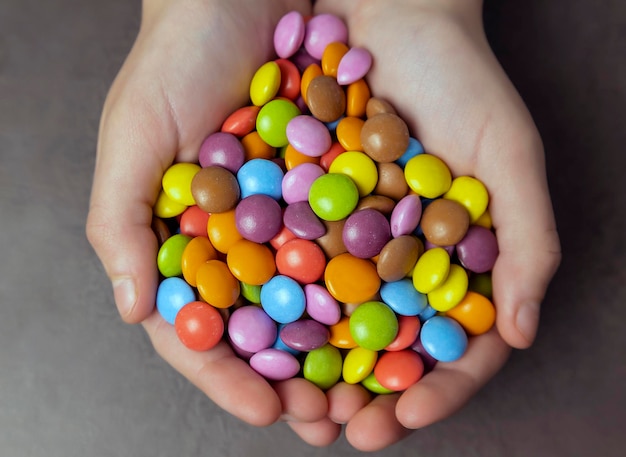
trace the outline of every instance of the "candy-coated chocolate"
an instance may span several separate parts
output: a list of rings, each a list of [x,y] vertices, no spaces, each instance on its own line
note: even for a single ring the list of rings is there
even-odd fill
[[[346,218],[353,210],[357,205],[359,197],[359,192],[357,187],[353,180],[348,176],[344,174],[332,173],[328,173],[316,179],[312,184],[309,191],[309,204],[317,216],[324,220],[331,221],[335,221]]]
[[[445,362],[451,362],[459,359],[465,352],[467,347],[468,341],[466,333],[460,324],[453,319],[445,316],[434,316],[423,324],[420,334],[420,339],[424,348],[429,355],[438,361]]]
[[[353,213],[347,218],[343,232],[343,241],[349,253],[356,257],[366,259],[378,255],[391,238],[391,232],[388,220],[383,214],[373,209],[364,209]]]
[[[311,382],[321,389],[325,390],[335,385],[340,380],[342,369],[342,357],[339,349],[329,344],[327,344],[319,348],[311,351],[307,353],[303,366],[303,374],[304,378]]]
[[[185,247],[180,260],[181,268],[183,277],[187,283],[196,288],[196,276],[199,267],[208,261],[211,260],[217,259],[217,253],[207,236],[199,236],[190,240]]]
[[[236,177],[228,170],[219,166],[208,166],[210,167],[200,169],[191,182],[191,191],[198,207],[208,213],[221,213],[233,209],[239,200],[240,196],[240,188]]]
[[[285,59],[291,57],[303,44],[305,33],[305,22],[303,16],[297,11],[292,11],[282,16],[274,29],[273,42],[275,51],[278,56]]]
[[[350,332],[355,342],[361,347],[375,351],[379,351],[383,349],[394,340],[398,332],[398,321],[396,316],[392,309],[384,303],[379,301],[369,301],[359,305],[352,314],[349,321]]]
[[[165,221],[159,217],[153,216],[151,223],[151,228],[156,237],[159,248],[171,235],[170,229]],[[190,233],[182,233],[188,235]]]
[[[318,165],[311,163],[303,163],[287,171],[284,176],[281,184],[282,188],[282,194],[283,198],[288,205],[296,202],[308,202],[309,191],[312,184],[316,179],[325,174],[324,170]]]
[[[311,63],[303,72],[301,78],[301,87],[300,91],[304,102],[308,104],[306,95],[310,84],[312,80],[319,76],[323,76],[323,71],[318,63]]]
[[[241,200],[235,209],[236,227],[238,232],[246,239],[259,243],[263,243],[267,242],[275,236],[280,230],[282,226],[282,211],[280,206],[275,199],[263,194],[255,194]],[[211,217],[208,221],[210,225]]]
[[[274,321],[284,324],[295,321],[301,317],[306,307],[304,291],[297,281],[285,275],[276,275],[261,287],[261,303],[264,310]]]
[[[338,17],[332,14],[319,14],[312,17],[305,25],[305,35],[303,44],[308,53],[313,57],[317,59],[321,59],[325,49],[330,43],[337,42],[347,43],[348,37],[348,32],[346,24]]]
[[[332,122],[337,120],[344,114],[346,107],[346,96],[343,88],[339,85],[334,77],[323,75],[312,79],[308,85],[305,99],[308,107],[313,116],[323,122]]]
[[[474,223],[474,225],[477,225],[490,229],[493,227],[493,222],[488,208]]]
[[[407,316],[415,316],[421,313],[427,305],[427,296],[414,289],[411,279],[402,279],[398,281],[383,283],[380,289],[380,294],[382,301],[386,304],[397,314]]]
[[[236,224],[236,214],[234,209],[223,213],[212,214],[209,219],[207,225],[207,231],[209,239],[216,250],[222,253],[227,253],[230,248],[234,243],[243,238],[241,234],[238,232]]]
[[[489,229],[472,224],[469,228],[463,239],[456,244],[456,252],[461,263],[467,270],[477,273],[484,273],[492,270],[498,256],[499,250],[495,234]]]
[[[166,277],[181,276],[182,272],[181,261],[185,248],[191,239],[188,235],[176,234],[168,238],[159,249],[157,256],[157,264],[159,272]]]
[[[331,326],[339,322],[341,315],[341,311],[339,305],[332,295],[322,285],[310,283],[304,286],[305,297],[306,301],[306,312],[310,317],[323,324]]]
[[[341,349],[350,349],[358,346],[354,340],[350,332],[349,321],[349,316],[344,315],[337,323],[330,326],[329,328],[330,332],[329,343],[334,346]]]
[[[257,131],[252,131],[244,136],[241,140],[241,144],[244,149],[245,162],[255,159],[263,159],[272,160],[276,155],[276,148],[266,143]]]
[[[236,110],[226,118],[221,127],[222,132],[230,133],[239,137],[243,137],[254,130],[256,124],[256,120],[260,107],[258,106],[252,105],[242,107]]]
[[[410,235],[403,235],[392,239],[382,248],[376,265],[378,274],[383,281],[390,282],[397,281],[407,276],[415,266],[424,247],[420,246],[421,242],[417,237]]]
[[[295,356],[299,355],[300,351],[291,348],[284,343],[280,337],[280,332],[285,325],[288,325],[286,324],[279,324],[278,327],[278,334],[276,339],[273,345],[272,344],[272,348],[278,349],[289,353]]]
[[[389,394],[394,393],[394,391],[386,388],[381,385],[376,378],[374,371],[364,379],[361,383],[366,389],[373,393],[381,395]]]
[[[363,78],[367,74],[371,67],[372,63],[372,56],[367,49],[359,47],[351,47],[340,60],[336,75],[338,83],[342,85],[348,85]]]
[[[406,196],[409,189],[405,179],[403,169],[397,163],[391,162],[386,163],[376,163],[377,168],[378,180],[373,192],[378,195],[385,196],[397,201]]]
[[[180,226],[180,233],[193,237],[202,236],[207,236],[207,227],[209,215],[208,213],[200,208],[196,205],[187,208],[181,215],[179,224]]]
[[[405,167],[405,178],[409,186],[414,192],[423,197],[432,199],[440,196],[449,190],[452,179],[450,171],[445,163],[440,159],[433,155],[424,153],[416,155],[407,161]]]
[[[393,237],[397,237],[413,233],[420,221],[422,214],[422,203],[420,197],[414,194],[408,194],[399,201],[393,210],[391,215],[390,222],[391,232]]]
[[[424,366],[421,357],[415,352],[409,349],[404,350],[384,353],[379,359],[374,370],[375,377],[383,387],[397,392],[406,390],[421,379],[424,372]]]
[[[468,277],[466,272],[461,266],[451,263],[448,275],[444,282],[436,288],[428,293],[428,301],[431,307],[438,311],[443,312],[450,310],[460,302],[466,294],[468,287]]]
[[[370,98],[371,93],[368,84],[363,78],[348,85],[346,89],[346,116],[362,118],[366,116],[366,111],[367,103]]]
[[[273,238],[269,240],[270,245],[276,250],[277,250],[288,241],[296,238],[296,235],[283,225],[279,232]]]
[[[409,134],[408,127],[404,121],[398,116],[392,113],[380,113],[366,120],[361,131],[361,142],[365,153],[377,162],[393,162],[402,156],[408,146],[409,140]]]
[[[263,194],[268,196],[278,201],[282,196],[282,182],[284,174],[280,166],[272,160],[260,159],[254,159],[246,162],[237,173],[237,181],[239,186],[242,199],[255,194]]]
[[[196,297],[193,288],[181,278],[177,277],[169,277],[161,281],[157,289],[156,302],[156,306],[159,313],[167,323],[174,325],[176,316],[180,309],[185,305],[196,300]]]
[[[253,285],[261,285],[267,282],[274,274],[276,270],[276,265],[273,254],[267,246],[244,239],[242,239],[233,244],[227,255],[227,264],[231,272],[239,281]]]
[[[260,297],[261,285],[256,285],[248,284],[240,281],[240,290],[241,296],[250,302],[256,304],[260,304]]]
[[[429,354],[424,347],[420,339],[419,336],[411,346],[410,349],[414,351],[419,354],[421,358],[424,365],[424,372],[425,374],[431,371],[436,365],[438,361]]]
[[[299,165],[307,163],[314,164],[319,166],[320,161],[320,157],[314,157],[308,156],[297,151],[294,147],[289,144],[285,147],[284,152],[284,157],[286,169],[289,171],[293,169]]]
[[[269,61],[259,67],[253,76],[250,86],[250,98],[253,104],[257,106],[262,106],[274,98],[278,92],[281,80],[281,75],[280,68],[275,61]]]
[[[356,257],[348,253],[344,253],[336,256],[329,260],[326,266],[324,277],[325,284],[328,290],[334,298],[341,302],[348,303],[360,303],[372,299],[379,290],[381,282],[376,270],[376,266],[369,260]]]
[[[492,287],[491,272],[485,272],[487,273],[472,274],[469,279],[468,289],[478,293],[490,299],[492,298]]]
[[[280,274],[288,276],[303,284],[311,284],[319,280],[323,275],[326,264],[326,260],[323,251],[315,242],[300,238],[296,238],[283,244],[276,252],[276,265]]]
[[[346,219],[342,219],[337,221],[323,221],[326,228],[326,234],[314,241],[322,248],[327,258],[330,259],[340,254],[348,252],[343,241],[343,229]]]
[[[409,144],[407,148],[401,157],[395,161],[396,164],[404,168],[409,160],[414,157],[420,154],[424,154],[424,149],[421,143],[417,139],[413,137],[409,137]]]
[[[233,133],[220,132],[216,132],[206,137],[201,145],[198,155],[200,166],[204,168],[215,165],[226,169],[235,174],[239,168],[243,165],[245,156],[244,152],[244,148],[239,139]]]
[[[317,321],[310,319],[301,319],[287,324],[280,330],[280,338],[290,348],[303,352],[308,352],[321,347],[327,344],[329,337],[329,331],[327,327]]]
[[[386,100],[382,99],[378,97],[371,97],[367,100],[366,107],[366,116],[368,119],[373,117],[378,114],[384,113],[388,113],[397,114],[395,108]]]
[[[299,115],[290,120],[286,128],[286,133],[290,144],[298,151],[306,155],[314,157],[319,157],[329,149],[332,144],[330,133],[324,124],[312,116],[306,115]]]
[[[326,233],[326,229],[322,221],[316,215],[311,208],[308,202],[304,201],[300,201],[291,204],[286,207],[283,213],[283,222],[285,226],[299,238],[306,240],[313,240],[322,236]]]
[[[271,146],[276,147],[282,147],[288,144],[286,132],[286,126],[292,118],[301,114],[300,109],[292,101],[285,99],[274,99],[263,105],[258,114],[256,120],[256,128],[259,134],[264,141]]]
[[[413,272],[412,278],[414,287],[421,293],[426,294],[435,289],[445,281],[450,271],[450,257],[446,250],[440,247],[426,250],[418,259]]]
[[[455,201],[441,198],[430,203],[424,210],[421,219],[421,228],[426,239],[432,243],[439,246],[451,246],[461,241],[467,232],[470,223],[469,214],[463,205]]]
[[[191,192],[191,183],[194,176],[200,169],[199,165],[191,163],[177,163],[170,166],[165,172],[162,179],[163,190],[170,199],[182,205],[189,206],[194,205],[195,201]]]
[[[276,324],[260,307],[252,305],[247,305],[239,308],[232,313],[228,322],[228,333],[230,338],[235,345],[243,350],[251,353],[255,353],[272,346],[277,336],[277,328]]]
[[[378,179],[378,175],[376,165],[372,159],[363,152],[355,151],[346,151],[336,157],[334,161],[330,164],[329,173],[342,174],[349,176],[355,184],[361,197],[368,195],[372,192],[376,185]]]
[[[187,304],[180,309],[176,316],[174,324],[177,335],[181,342],[187,347],[195,351],[206,351],[212,348],[219,343],[223,336],[225,327],[223,319],[217,309],[206,303],[198,301],[194,301]]]
[[[453,179],[449,190],[444,194],[444,198],[457,201],[466,208],[470,216],[470,222],[474,222],[484,213],[488,206],[489,198],[487,190],[483,183],[477,179],[469,176],[460,176]]]
[[[395,207],[395,202],[391,198],[380,195],[371,194],[364,197],[360,199],[355,210],[356,211],[367,209],[372,209],[378,211],[388,217],[390,216],[393,211]]]
[[[295,356],[285,351],[274,348],[267,348],[259,351],[251,356],[249,362],[251,367],[257,372],[267,379],[277,381],[293,378],[300,370],[300,364]]]
[[[334,42],[328,44],[324,50],[321,59],[321,67],[324,75],[332,76],[336,78],[339,65],[342,58],[350,49],[344,42]]]
[[[293,62],[285,59],[277,59],[276,62],[280,70],[280,84],[277,96],[286,98],[294,101],[300,96],[300,89],[301,79],[299,70]]]
[[[359,117],[346,116],[339,121],[336,130],[336,136],[342,147],[348,151],[362,151],[363,149],[361,142],[361,131],[365,121]]]
[[[203,300],[217,308],[228,308],[236,302],[240,293],[240,286],[238,281],[233,275],[225,262],[218,260],[209,260],[197,268],[196,278],[197,288],[199,293]]]
[[[421,326],[420,319],[416,316],[402,316],[398,316],[398,333],[395,339],[390,344],[385,347],[385,351],[399,351],[411,347],[418,337]]]
[[[334,142],[330,149],[324,154],[320,158],[319,164],[327,173],[333,161],[342,153],[346,152],[339,142]]]
[[[452,318],[458,322],[468,334],[473,336],[485,333],[493,327],[496,317],[496,311],[494,305],[489,299],[482,295],[472,291],[468,291],[459,304],[446,312],[446,316]]]
[[[349,384],[355,384],[364,380],[373,370],[378,358],[378,353],[372,350],[360,347],[356,347],[349,350],[345,357],[343,362],[342,375],[344,381]]]

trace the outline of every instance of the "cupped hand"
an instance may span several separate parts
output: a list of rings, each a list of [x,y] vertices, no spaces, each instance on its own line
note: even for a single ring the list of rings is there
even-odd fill
[[[542,144],[536,128],[523,102],[490,50],[481,22],[482,2],[477,0],[398,0],[394,2],[338,0],[318,0],[314,13],[334,13],[347,21],[351,46],[363,46],[373,54],[374,64],[367,78],[372,94],[390,102],[407,122],[412,132],[422,143],[426,151],[443,159],[455,176],[468,175],[478,178],[486,185],[490,195],[490,212],[498,240],[500,254],[492,272],[494,304],[497,310],[497,326],[489,333],[471,339],[467,353],[458,361],[440,364],[404,393],[370,398],[361,387],[340,384],[328,391],[329,416],[316,424],[306,423],[290,424],[305,441],[320,443],[337,432],[340,423],[346,423],[346,437],[351,444],[362,450],[380,449],[396,442],[415,429],[443,420],[463,406],[504,364],[512,348],[526,348],[532,344],[537,330],[540,306],[549,283],[560,262],[560,248],[546,179]]]
[[[234,354],[225,342],[207,352],[194,352],[182,346],[172,326],[166,323],[154,309],[158,277],[156,265],[157,241],[151,229],[152,209],[159,192],[164,171],[175,161],[196,161],[199,147],[206,136],[218,130],[224,119],[237,108],[247,103],[250,80],[255,70],[273,55],[273,30],[280,17],[290,10],[298,10],[303,14],[310,14],[310,3],[302,0],[276,0],[261,2],[255,0],[211,1],[193,1],[145,0],[140,32],[107,97],[102,114],[91,200],[87,224],[87,235],[113,284],[115,300],[122,318],[129,323],[142,323],[157,350],[163,357],[225,410],[253,425],[268,425],[282,416],[295,420],[319,420],[327,414],[327,404],[324,393],[300,378],[271,385]]]

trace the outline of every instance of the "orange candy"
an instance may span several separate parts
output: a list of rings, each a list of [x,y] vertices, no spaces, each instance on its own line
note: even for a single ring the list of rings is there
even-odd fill
[[[463,327],[468,334],[473,336],[485,333],[491,329],[495,322],[496,316],[495,307],[489,299],[482,295],[476,292],[468,291],[460,303],[453,308],[447,311],[445,315],[454,319]]]
[[[230,248],[234,243],[243,238],[238,231],[236,226],[235,209],[222,213],[215,213],[210,216],[207,226],[207,230],[210,241],[217,251],[223,253],[227,253]]]
[[[211,260],[217,259],[217,253],[210,241],[206,236],[198,236],[189,241],[183,252],[181,259],[181,265],[183,276],[186,282],[194,287],[197,285],[196,278],[199,267],[208,261]]]
[[[342,349],[350,349],[358,346],[354,340],[350,332],[349,325],[349,316],[343,316],[339,322],[329,327],[330,334],[329,339],[329,343],[333,346]]]
[[[327,45],[321,57],[321,66],[323,74],[326,75],[336,77],[339,64],[344,55],[348,52],[349,49],[347,45],[341,42],[334,42]]]
[[[363,118],[366,114],[367,103],[371,96],[370,90],[368,84],[362,79],[361,79],[347,86],[346,93],[346,114],[347,116]]]
[[[256,158],[271,159],[275,157],[276,149],[265,142],[256,130],[247,134],[241,139],[241,143],[244,149],[245,162]]]
[[[337,139],[343,148],[347,151],[363,151],[363,147],[361,141],[361,131],[365,122],[365,121],[357,117],[352,117],[348,116],[343,118],[338,124],[336,130]]]
[[[276,266],[273,254],[267,246],[244,239],[241,239],[234,243],[229,250],[227,256],[227,264],[231,272],[239,281],[252,285],[261,285],[267,282],[274,274],[276,270]]]
[[[321,278],[324,273],[326,262],[325,256],[321,248],[313,241],[297,238],[287,242],[278,249],[276,253],[276,265],[279,273],[290,277],[303,284],[310,284],[315,282]]]
[[[317,63],[312,63],[305,69],[302,75],[301,80],[301,94],[303,99],[306,104],[307,102],[307,98],[306,96],[309,85],[312,80],[318,76],[323,75],[322,69]]]
[[[284,157],[285,163],[285,167],[290,170],[303,163],[310,163],[319,164],[321,158],[308,156],[299,152],[290,144],[288,144],[285,149]]]
[[[261,107],[252,105],[240,108],[233,112],[223,123],[221,129],[222,132],[230,133],[239,137],[242,137],[253,131],[256,125],[256,117]]]
[[[198,267],[196,278],[198,291],[203,300],[217,308],[227,308],[233,305],[237,300],[240,294],[240,285],[238,280],[234,277],[226,263],[219,260],[210,260]]]
[[[385,352],[379,358],[374,369],[374,374],[377,381],[384,387],[397,392],[405,390],[417,382],[422,377],[424,370],[423,362],[419,354],[409,348],[404,350],[392,352]]]
[[[358,258],[348,253],[343,253],[331,259],[326,266],[324,274],[324,280],[327,288],[331,295],[340,302],[349,303],[361,303],[373,298],[379,290],[381,282],[380,278],[377,273],[376,267],[370,260]]]

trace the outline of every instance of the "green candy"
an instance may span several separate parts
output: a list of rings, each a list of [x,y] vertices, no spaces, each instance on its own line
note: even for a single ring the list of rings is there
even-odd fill
[[[312,184],[309,191],[309,203],[312,209],[317,216],[326,221],[337,221],[345,218],[350,215],[357,205],[359,200],[359,194],[357,186],[349,176],[337,173],[328,173],[317,178]]]
[[[379,394],[389,394],[395,392],[382,386],[376,378],[372,371],[361,383],[365,388],[374,393]]]
[[[257,116],[256,123],[256,128],[261,139],[271,146],[278,148],[286,146],[288,142],[286,131],[287,125],[291,119],[301,114],[300,110],[293,102],[283,99],[274,99],[265,104],[260,110]]]
[[[350,317],[349,322],[350,332],[355,342],[361,347],[375,351],[380,351],[390,344],[396,338],[398,331],[398,320],[393,310],[383,302],[375,301],[371,301],[360,304],[354,311]]]
[[[186,235],[180,234],[175,234],[166,240],[159,249],[157,257],[157,265],[160,272],[164,277],[182,276],[182,271],[181,260],[183,252],[185,248],[192,238]]]
[[[339,349],[327,343],[326,345],[308,352],[303,365],[303,372],[304,378],[308,380],[323,390],[331,387],[337,383],[341,376],[342,370],[342,357]]]
[[[260,297],[261,289],[261,285],[253,285],[246,283],[240,282],[240,287],[241,295],[246,299],[252,303],[259,304],[261,303]]]

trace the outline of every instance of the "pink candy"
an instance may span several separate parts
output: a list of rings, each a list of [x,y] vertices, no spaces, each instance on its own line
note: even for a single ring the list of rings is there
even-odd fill
[[[306,24],[304,40],[304,47],[311,56],[320,60],[327,45],[333,42],[338,42],[347,43],[348,37],[348,30],[346,24],[339,18],[331,14],[320,14],[310,19]]]

